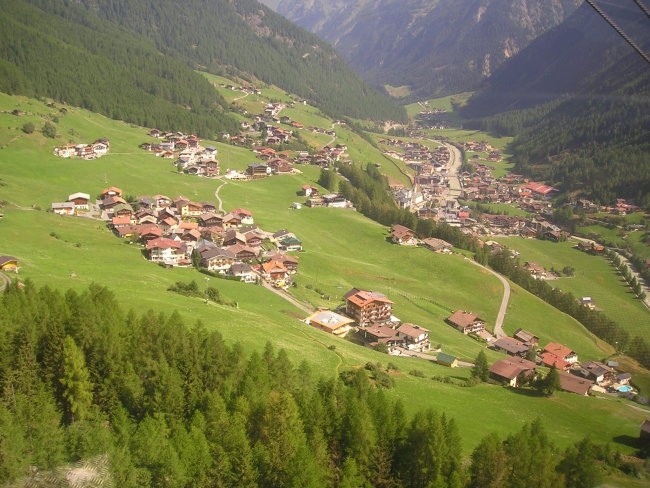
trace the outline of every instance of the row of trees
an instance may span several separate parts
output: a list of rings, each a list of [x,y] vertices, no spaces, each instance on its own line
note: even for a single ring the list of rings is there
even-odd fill
[[[169,486],[306,487],[463,487],[592,486],[603,467],[616,464],[608,450],[593,447],[594,452],[576,451],[580,445],[561,454],[537,421],[502,441],[492,435],[485,438],[472,454],[470,463],[463,462],[460,437],[454,420],[428,409],[408,418],[400,401],[391,400],[370,381],[364,368],[344,373],[345,379],[317,377],[304,362],[295,368],[284,353],[267,344],[263,352],[246,355],[238,345],[226,346],[218,332],[198,324],[187,328],[178,315],[124,312],[108,289],[95,285],[80,293],[71,290],[63,294],[28,283],[10,285],[0,300],[0,483],[39,475],[32,467],[45,471],[67,463],[107,454],[113,485],[123,487]]]
[[[626,262],[623,261],[619,255],[614,251],[608,248],[607,253],[607,257],[617,269],[628,285],[629,285],[636,297],[642,300],[646,298],[646,295],[641,284],[633,274]]]

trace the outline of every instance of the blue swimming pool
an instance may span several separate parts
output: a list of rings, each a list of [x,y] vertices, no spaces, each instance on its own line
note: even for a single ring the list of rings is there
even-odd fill
[[[622,385],[624,386],[620,386],[618,389],[619,392],[623,392],[623,393],[632,391],[633,388],[631,386],[627,385]]]

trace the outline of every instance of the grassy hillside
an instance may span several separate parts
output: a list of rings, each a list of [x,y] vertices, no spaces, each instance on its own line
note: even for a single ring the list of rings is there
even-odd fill
[[[94,195],[108,185],[120,186],[129,194],[183,194],[195,200],[213,200],[217,181],[176,174],[170,162],[163,162],[136,147],[145,139],[145,130],[70,107],[58,120],[59,141],[71,139],[81,142],[104,136],[111,140],[111,154],[95,161],[65,160],[50,155],[55,142],[37,132],[26,136],[19,128],[29,120],[39,125],[56,110],[31,99],[1,95],[0,102],[0,163],[3,167],[0,199],[9,202],[3,209],[1,254],[13,254],[21,259],[20,277],[61,289],[72,287],[79,290],[96,281],[109,287],[126,309],[179,311],[188,324],[200,318],[207,326],[217,328],[229,343],[239,342],[246,350],[261,350],[268,339],[288,352],[292,360],[308,359],[324,376],[371,361],[393,362],[400,368],[392,394],[403,399],[409,411],[431,405],[456,417],[466,450],[471,449],[486,431],[512,432],[529,419],[539,415],[562,446],[590,432],[596,441],[611,442],[627,453],[631,448],[614,440],[621,435],[634,435],[645,412],[631,409],[616,399],[597,400],[562,394],[550,400],[487,385],[470,388],[430,380],[431,376],[467,377],[468,370],[451,370],[419,360],[389,357],[312,329],[297,320],[304,314],[263,288],[217,279],[209,280],[226,299],[237,301],[238,308],[210,305],[165,291],[172,282],[195,279],[204,285],[203,276],[192,270],[164,269],[145,261],[138,249],[114,237],[100,221],[59,217],[44,211],[52,201],[59,201],[72,192],[83,191]],[[452,329],[442,321],[451,309],[464,308],[480,313],[493,325],[503,289],[497,280],[458,256],[439,256],[421,249],[400,248],[386,242],[386,229],[348,209],[288,209],[302,183],[314,183],[318,176],[316,169],[304,166],[302,174],[244,183],[228,183],[221,191],[225,207],[245,206],[252,210],[260,226],[271,231],[285,226],[302,238],[306,252],[301,253],[297,287],[291,291],[301,300],[317,305],[333,306],[350,286],[362,286],[388,293],[395,302],[395,315],[430,329],[433,343],[441,343],[445,350],[471,361],[484,346]],[[543,340],[551,338],[569,343],[585,358],[600,358],[611,353],[574,321],[515,286],[506,322],[508,332],[522,326],[537,331]],[[246,150],[219,144],[219,159],[233,167],[244,167],[254,156]],[[310,284],[331,295],[332,301],[324,300],[306,286]],[[18,107],[32,115],[17,117],[7,113]],[[415,368],[424,371],[425,379],[406,374]],[[501,356],[488,352],[491,361]]]

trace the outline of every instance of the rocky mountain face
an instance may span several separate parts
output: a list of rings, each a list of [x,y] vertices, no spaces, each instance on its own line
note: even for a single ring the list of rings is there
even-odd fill
[[[361,0],[263,0],[264,3],[294,22],[330,42],[343,57],[368,81],[376,86],[408,88],[401,91],[410,98],[437,96],[475,89],[500,66],[519,52],[540,35],[559,24],[578,7],[581,0]]]

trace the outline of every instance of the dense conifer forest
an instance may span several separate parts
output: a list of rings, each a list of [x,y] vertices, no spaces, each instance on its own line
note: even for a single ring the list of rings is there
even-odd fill
[[[336,55],[332,48],[252,0],[239,0],[235,2],[196,0],[184,3],[182,9],[173,1],[148,1],[67,2],[63,0],[2,0],[3,22],[0,28],[0,90],[13,94],[48,97],[143,126],[172,127],[212,137],[220,131],[234,131],[234,121],[223,112],[225,104],[206,80],[194,71],[198,69],[256,79],[279,86],[287,91],[308,99],[330,115],[372,119],[405,119],[405,110],[366,85]]]
[[[375,365],[343,371],[340,378],[321,378],[305,363],[293,365],[282,350],[278,351],[268,344],[262,353],[246,353],[236,344],[226,345],[219,334],[198,323],[187,327],[177,313],[165,314],[149,311],[140,315],[122,310],[110,291],[96,284],[81,292],[70,290],[62,293],[28,283],[11,285],[0,300],[0,483],[31,479],[34,487],[43,473],[70,462],[102,456],[107,459],[107,474],[113,486],[128,487],[227,487],[431,487],[587,487],[596,485],[604,471],[630,468],[614,453],[585,439],[563,452],[556,447],[538,420],[503,440],[489,433],[471,454],[461,452],[461,441],[453,418],[426,409],[408,418],[401,402],[389,399],[383,388],[391,383],[376,382],[370,373]]]

